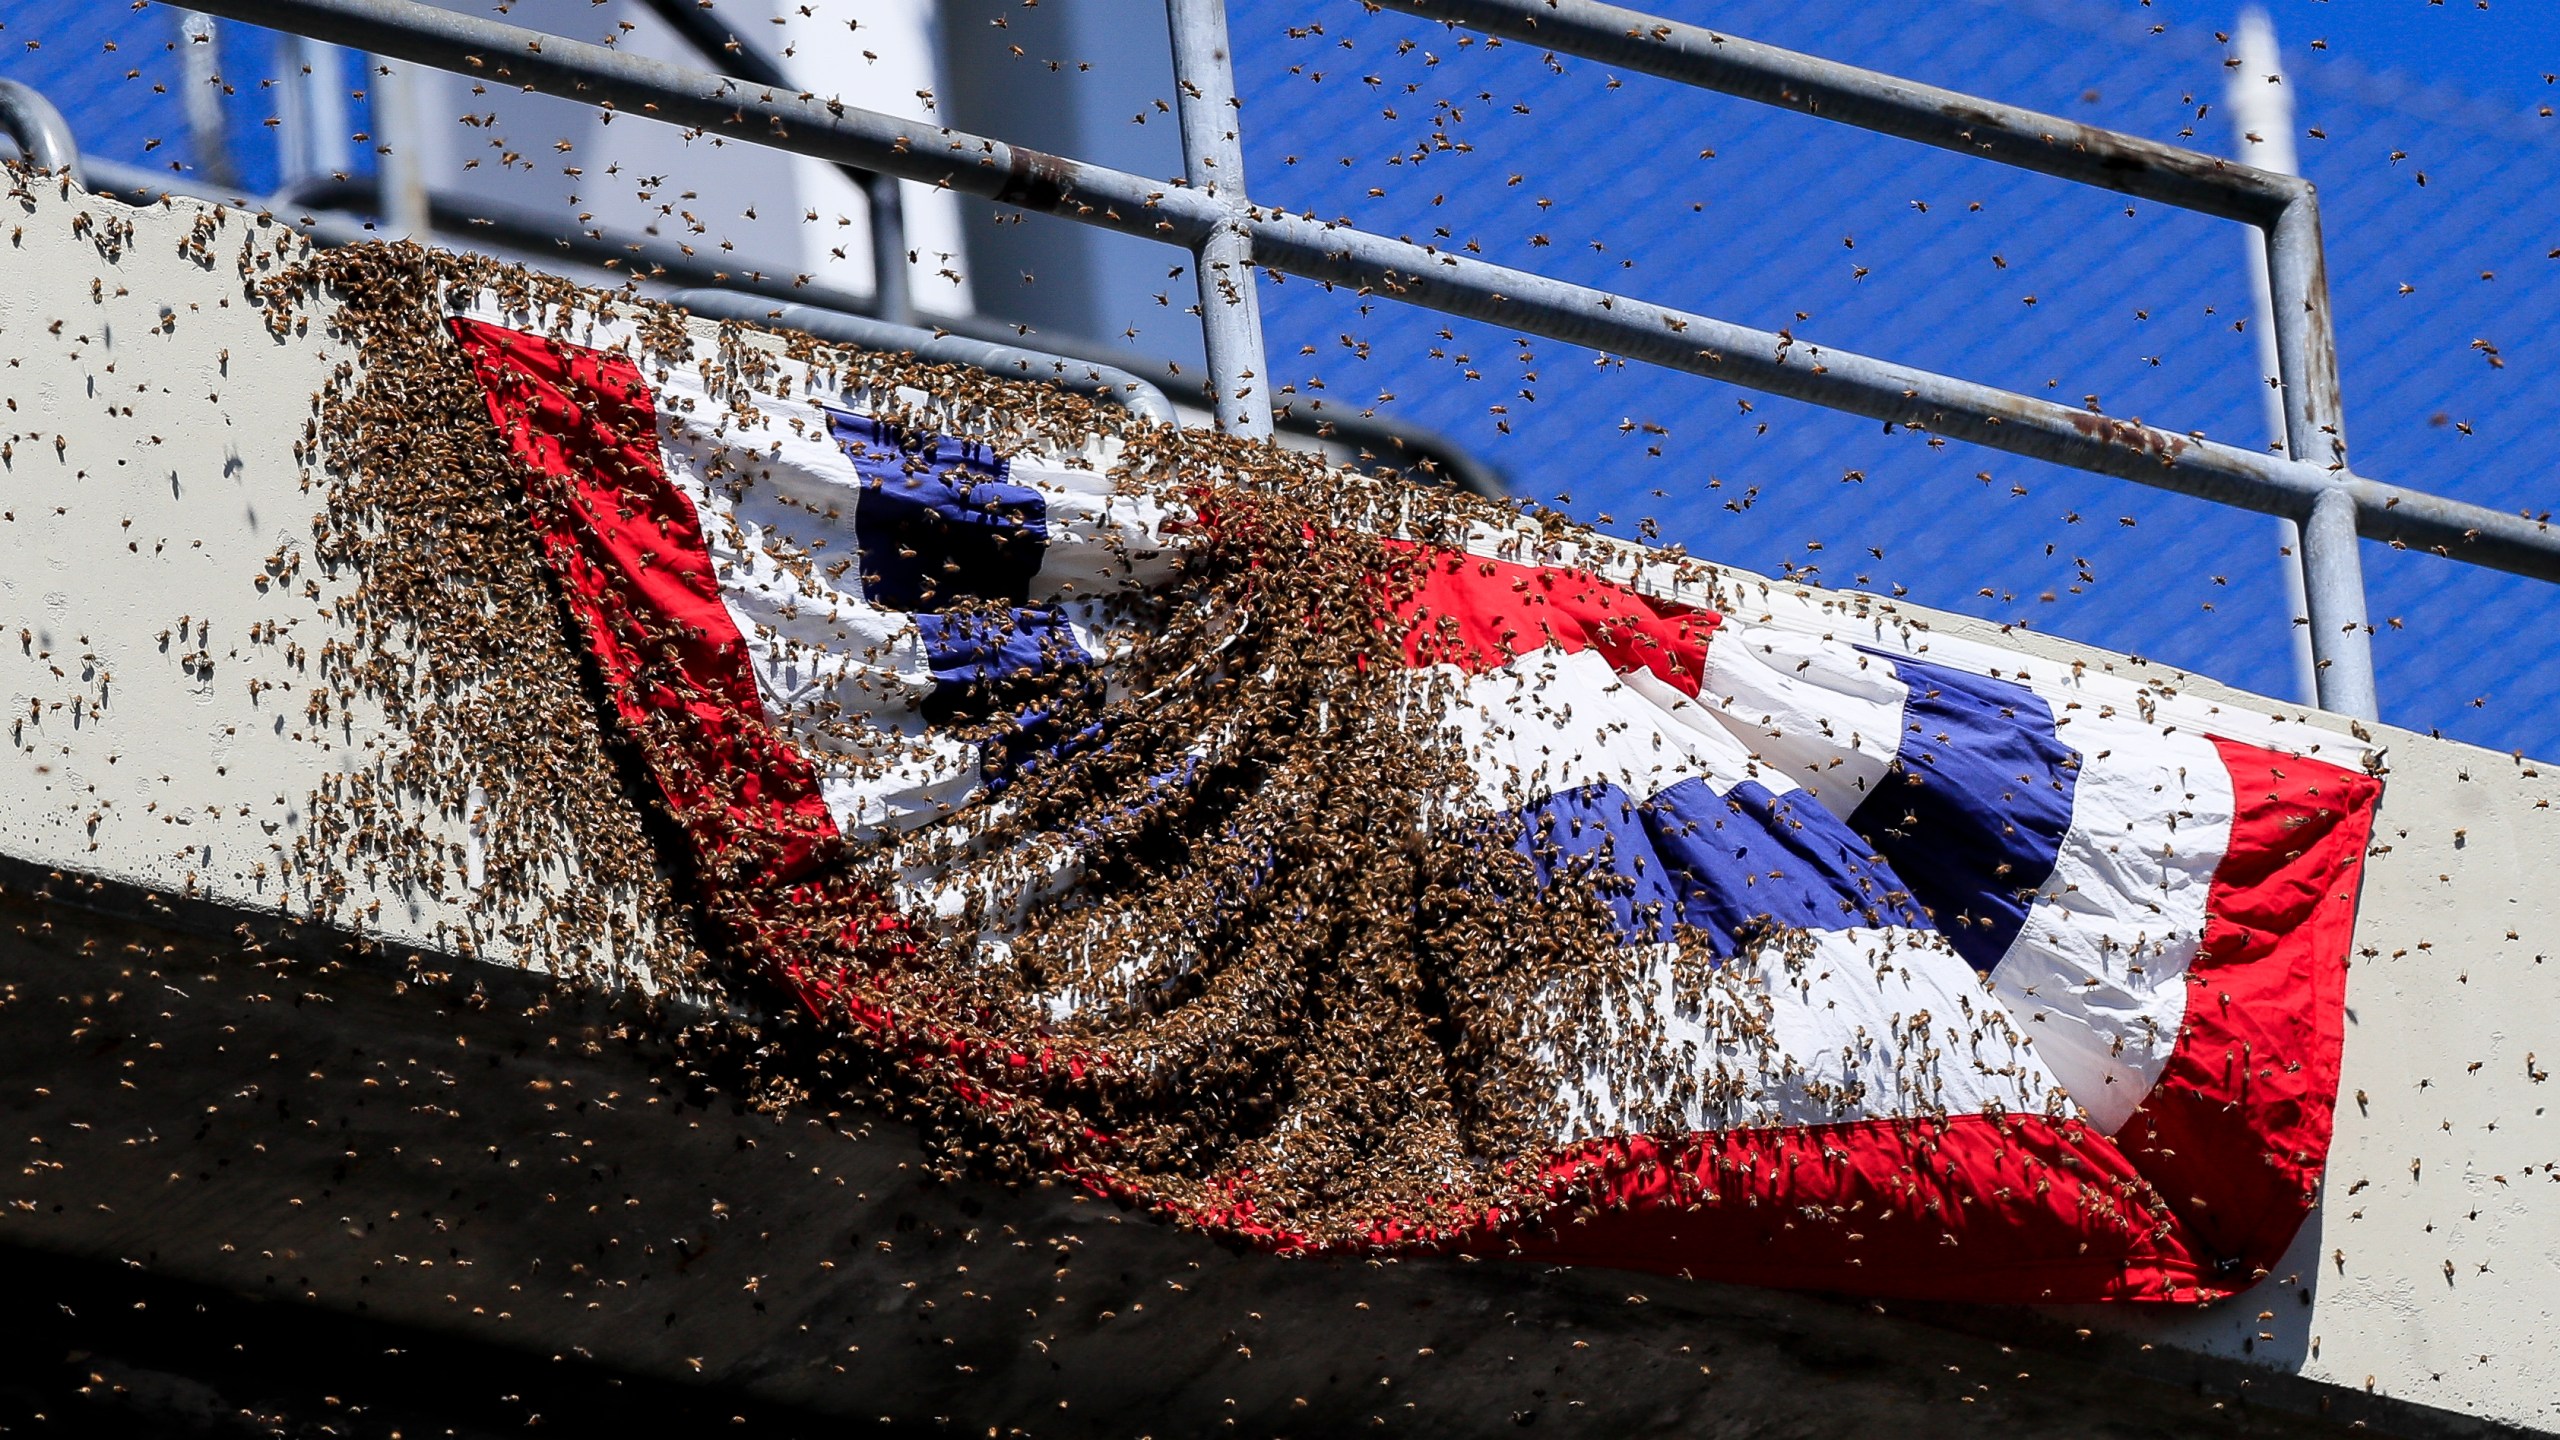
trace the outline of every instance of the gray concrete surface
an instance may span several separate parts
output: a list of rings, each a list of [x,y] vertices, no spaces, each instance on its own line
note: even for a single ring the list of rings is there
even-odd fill
[[[335,365],[352,362],[323,333],[275,337],[251,305],[243,281],[257,254],[293,244],[282,227],[234,212],[220,217],[190,204],[132,210],[10,173],[9,283],[0,291],[0,499],[0,717],[10,726],[0,758],[0,854],[40,881],[53,870],[108,879],[121,896],[220,902],[252,915],[276,911],[275,865],[309,821],[311,798],[330,777],[375,769],[399,740],[373,715],[345,715],[324,731],[302,722],[306,658],[333,638],[330,602],[349,580],[295,567],[316,507],[295,452],[314,392]],[[2370,859],[2350,991],[2345,1090],[2329,1184],[2321,1210],[2276,1275],[2238,1300],[2197,1313],[2110,1311],[2060,1316],[1940,1315],[1937,1330],[1895,1320],[1865,1343],[1893,1373],[1891,1384],[1946,1398],[1920,1358],[1945,1343],[1976,1357],[1998,1353],[1955,1333],[1988,1331],[2033,1344],[2057,1343],[2190,1386],[2201,1376],[2237,1375],[2301,1410],[2391,1402],[2369,1412],[2375,1423],[2410,1432],[2474,1421],[2560,1434],[2560,1361],[2538,1343],[2560,1291],[2560,1152],[2545,1079],[2560,1052],[2560,899],[2541,879],[2560,850],[2560,820],[2549,806],[2556,782],[2532,762],[2385,728],[2375,732],[2391,768],[2374,855]],[[1754,1327],[1798,1325],[1810,1302],[1699,1289],[1672,1303],[1660,1281],[1637,1286],[1611,1276],[1528,1275],[1501,1267],[1411,1266],[1349,1272],[1227,1256],[1215,1247],[1077,1208],[1058,1195],[999,1198],[962,1189],[931,1204],[1000,1207],[978,1242],[989,1251],[1065,1226],[1111,1237],[1131,1289],[1087,1294],[1071,1339],[1039,1329],[1045,1303],[1011,1316],[1037,1266],[984,1285],[948,1273],[934,1324],[978,1316],[936,1365],[1035,1367],[1040,1345],[1089,1344],[1130,1333],[1141,1298],[1161,1320],[1150,1321],[1151,1343],[1181,1350],[1185,1392],[1211,1415],[1228,1373],[1224,1334],[1256,1352],[1251,1393],[1272,1400],[1277,1354],[1324,1354],[1330,1367],[1362,1345],[1326,1297],[1378,1285],[1407,1311],[1432,1310],[1430,1325],[1394,1334],[1410,1352],[1372,1346],[1389,1394],[1423,1376],[1447,1414],[1474,1417],[1433,1429],[1474,1429],[1496,1405],[1492,1361],[1480,1370],[1430,1363],[1457,1347],[1488,1357],[1528,1325],[1559,1335],[1567,1317],[1598,1313],[1595,1296],[1641,1288],[1653,1298],[1610,1328],[1620,1355],[1607,1380],[1574,1379],[1574,1396],[1638,1429],[1690,1423],[1715,1412],[1714,1390],[1686,1391],[1688,1360],[1671,1341],[1692,1326],[1718,1324],[1735,1345]],[[586,1200],[607,1210],[642,1192],[641,1168],[659,1195],[755,1186],[764,1236],[799,1235],[798,1227],[892,1238],[897,1219],[846,1201],[835,1176],[894,1173],[909,1141],[887,1126],[848,1138],[831,1126],[766,1132],[700,1120],[708,1132],[661,1122],[645,1127],[668,1144],[621,1162],[624,1174]],[[338,1167],[314,1150],[254,1191],[229,1191],[199,1179],[182,1213],[192,1249],[162,1263],[212,1285],[264,1285],[218,1248],[225,1227],[242,1228],[263,1251],[290,1251],[339,1278],[309,1287],[308,1304],[338,1305],[393,1290],[414,1294],[422,1325],[440,1303],[468,1313],[452,1267],[386,1259],[354,1210],[343,1226],[318,1225],[316,1195],[283,1192]],[[116,1101],[115,1068],[145,1055],[147,1042],[131,1042],[121,1061],[72,1046],[48,1050],[14,1039],[0,1053],[14,1071],[2,1102],[38,1125],[25,1182],[55,1185],[62,1173],[36,1174],[56,1146],[135,1138],[137,1126],[159,1126],[160,1141],[97,1151],[129,1160],[177,1137],[142,1111],[80,1110],[28,1091],[56,1074],[62,1090]],[[465,1161],[487,1170],[492,1153],[553,1167],[590,1137],[570,1128],[553,1137],[529,1109],[491,1099],[466,1104],[434,1159],[389,1159],[351,1140],[348,1166],[382,1176],[366,1203],[391,1209],[403,1185],[439,1185],[442,1171]],[[455,885],[442,895],[388,892],[373,926],[392,949],[467,946],[493,962],[525,957],[543,902],[537,895],[510,907],[486,903]],[[755,1346],[784,1343],[752,1327],[725,1341],[716,1327],[671,1323],[619,1363],[641,1368],[690,1366],[794,1395],[832,1383],[794,1368],[836,1363],[790,1349],[759,1359]],[[73,995],[101,993],[76,975],[78,964],[126,965],[102,938],[87,956],[58,952],[33,932],[13,943],[0,938],[0,973],[14,989],[2,1014],[64,1020]],[[490,1248],[468,1281],[521,1283],[556,1242],[557,1201],[507,1187],[471,1222]],[[2227,705],[2300,715],[2296,709],[2044,636],[2002,633],[1966,620],[1905,609],[1898,616],[1949,634],[2101,666]],[[796,1254],[790,1264],[827,1278],[792,1301],[813,1317],[826,1310],[903,1312],[906,1279],[875,1276],[882,1254],[867,1242],[862,1252]],[[54,1216],[38,1194],[35,1208],[0,1209],[0,1241],[96,1256],[139,1245],[144,1232],[69,1206]],[[184,1083],[207,1096],[240,1147],[279,1127],[226,1107],[222,1097],[254,1085],[263,1098],[303,1072],[280,1058],[253,1075]],[[105,1165],[107,1191],[82,1191],[82,1204],[159,1209],[174,1204],[191,1169],[169,1166],[178,1179]],[[1281,1292],[1302,1297],[1304,1326],[1277,1346],[1253,1342],[1232,1309]],[[633,1230],[620,1243],[671,1245],[675,1234],[743,1235],[694,1197],[684,1202],[716,1218],[668,1208],[657,1240]],[[623,915],[637,944],[654,944],[681,919],[649,911],[645,895],[584,896]],[[1169,1286],[1193,1262],[1224,1267],[1214,1315]],[[1847,1384],[1819,1363],[1770,1360],[1769,1389]],[[575,1333],[574,1313],[498,1334],[499,1343],[544,1347]],[[434,1027],[385,1001],[363,1033],[423,1037]],[[460,794],[421,800],[457,848],[468,840]],[[969,1394],[966,1385],[926,1366],[896,1373],[917,1395]],[[119,1013],[193,1025],[173,999],[143,1002],[128,988]],[[574,855],[563,855],[543,882],[565,891],[592,884]],[[1805,593],[1787,602],[1847,614],[1882,602]],[[832,1146],[804,1186],[797,1156],[775,1168],[774,1151]],[[582,1260],[622,1303],[627,1249],[608,1267]],[[643,1095],[642,1081],[598,1069],[578,1083]],[[344,996],[300,1006],[303,1019],[346,1015]],[[294,1115],[354,1117],[315,1098]],[[1570,1367],[1584,1356],[1567,1345],[1539,1363]],[[1150,1345],[1108,1352],[1114,1364],[1137,1364]],[[621,1346],[646,1329],[626,1307]],[[346,1059],[313,1060],[315,1086]],[[754,1301],[723,1299],[722,1325]],[[969,1228],[949,1218],[930,1222],[948,1238]],[[1499,1390],[1499,1408],[1542,1399]],[[604,1229],[577,1244],[615,1251]],[[504,1308],[500,1286],[469,1303]],[[549,1038],[525,1038],[528,1053],[551,1054]],[[329,1044],[369,1044],[341,1027]],[[1134,1404],[1132,1389],[1093,1395]],[[2067,1406],[2045,1413],[2056,1434]],[[1788,1424],[1771,1421],[1765,1433],[1793,1433]],[[94,1154],[75,1175],[103,1167]],[[152,984],[192,989],[174,976]],[[288,1127],[301,1144],[311,1126]],[[1313,1374],[1302,1359],[1286,1372]],[[1560,1398],[1541,1411],[1560,1418]],[[1353,1407],[1325,1412],[1348,1421]],[[181,1084],[182,1071],[154,1083]]]
[[[69,881],[0,899],[0,1109],[22,1161],[0,1190],[0,1272],[75,1311],[25,1343],[86,1351],[77,1368],[149,1396],[167,1427],[236,1409],[341,1422],[358,1405],[375,1433],[501,1432],[608,1422],[639,1402],[643,1434],[800,1433],[1103,1435],[1917,1435],[2142,1439],[2327,1433],[2313,1421],[2259,1403],[2233,1373],[2129,1376],[2068,1336],[2043,1349],[1805,1296],[1500,1263],[1291,1261],[1225,1246],[1056,1187],[932,1182],[912,1131],[862,1115],[763,1115],[739,1105],[720,1055],[620,1034],[615,1012],[518,983],[418,989],[380,966],[295,959],[291,943],[207,944],[70,910],[95,892]],[[184,1282],[265,1300],[261,1310],[202,1338]],[[169,1314],[147,1338],[108,1329],[136,1301]],[[2406,1411],[2351,1403],[2331,1418],[2409,1421]],[[63,1401],[75,1423],[116,1400],[96,1393]]]

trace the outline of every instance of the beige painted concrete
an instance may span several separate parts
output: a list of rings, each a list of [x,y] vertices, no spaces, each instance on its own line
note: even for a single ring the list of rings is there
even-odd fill
[[[155,889],[274,906],[273,871],[324,775],[376,765],[398,740],[373,723],[322,736],[296,725],[309,678],[286,654],[330,639],[333,582],[309,569],[279,584],[268,561],[308,547],[314,502],[294,453],[314,390],[343,356],[319,338],[276,340],[244,296],[235,260],[242,247],[291,243],[278,226],[233,212],[214,225],[209,267],[179,251],[205,212],[191,204],[132,211],[14,175],[0,309],[0,682],[0,854]],[[2544,1336],[2560,1298],[2560,1123],[2545,1074],[2560,1067],[2559,779],[2531,762],[2377,726],[2389,772],[2351,975],[2344,1093],[2325,1204],[2273,1277],[2237,1300],[2202,1312],[2084,1311],[2066,1321],[2169,1349],[2190,1349],[2518,1427],[2560,1434],[2560,1361]],[[1924,625],[1941,634],[2104,669],[2207,702],[2343,731],[2343,722],[2105,652],[1925,611],[1728,575],[1723,582],[1805,612]],[[503,959],[505,922],[461,896],[383,896],[382,935],[419,946],[467,935]],[[101,245],[110,218],[132,223],[120,246]],[[567,856],[556,883],[582,884]],[[272,621],[277,644],[250,640]]]
[[[324,776],[378,770],[400,746],[373,712],[324,731],[304,718],[324,643],[350,639],[330,611],[353,581],[308,563],[319,496],[306,490],[297,447],[329,371],[353,359],[314,327],[302,337],[275,336],[244,285],[255,255],[289,253],[303,242],[279,222],[184,201],[136,210],[10,169],[0,306],[0,680],[0,852],[161,892],[274,910],[287,903],[279,875]],[[355,905],[383,904],[368,925],[389,942],[521,959],[538,914],[474,902],[458,864],[443,895],[400,893],[349,875]],[[452,794],[414,799],[448,843],[468,848],[464,779]],[[646,942],[653,928],[625,896],[603,896]],[[558,884],[580,885],[574,854],[561,855]]]
[[[209,271],[175,255],[197,211],[139,212],[21,180],[0,310],[9,454],[0,463],[0,680],[9,702],[0,846],[118,880],[274,904],[275,887],[255,878],[261,863],[272,872],[321,770],[361,760],[295,734],[283,700],[249,694],[251,681],[294,682],[280,655],[246,637],[271,619],[294,643],[318,648],[320,607],[263,577],[265,556],[307,548],[314,500],[301,492],[294,446],[327,370],[343,358],[324,344],[275,340],[237,281],[233,257],[243,242],[271,243],[285,232],[235,213],[217,226],[218,259]],[[124,254],[112,263],[74,224],[124,215],[136,225]],[[386,932],[423,939],[454,916],[426,907],[385,915]]]
[[[2099,1322],[2155,1342],[2247,1358],[2308,1377],[2546,1432],[2560,1431],[2560,1355],[2549,1334],[2560,1309],[2560,1088],[2549,1081],[2560,1047],[2560,829],[2560,779],[2545,766],[2385,727],[2390,768],[2365,885],[2350,979],[2342,1093],[2324,1201],[2269,1282],[2228,1304],[2196,1315],[2104,1316]]]

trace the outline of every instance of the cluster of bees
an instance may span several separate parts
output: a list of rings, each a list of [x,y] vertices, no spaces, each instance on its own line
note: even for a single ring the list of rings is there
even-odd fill
[[[502,935],[509,951],[578,984],[639,985],[702,1068],[745,1081],[771,1105],[865,1106],[915,1120],[951,1173],[1071,1176],[1185,1219],[1316,1247],[1377,1234],[1450,1234],[1493,1213],[1526,1219],[1558,1202],[1541,1165],[1578,1126],[1560,1077],[1608,1073],[1627,1130],[1666,1129],[1701,1096],[1785,1066],[1762,1004],[1701,955],[1677,966],[1685,1005],[1713,1017],[1730,1064],[1709,1074],[1620,1032],[1655,1012],[1661,981],[1616,934],[1606,873],[1521,844],[1520,822],[1471,810],[1473,760],[1444,722],[1448,672],[1404,667],[1397,615],[1421,555],[1501,532],[1530,547],[1564,538],[1561,521],[1447,491],[1408,489],[1266,445],[1160,426],[1049,388],[727,326],[707,352],[676,311],[486,261],[392,244],[311,254],[271,270],[261,288],[278,327],[324,324],[356,356],[314,400],[308,483],[321,496],[313,556],[359,577],[338,617],[354,638],[321,654],[326,686],[379,707],[408,745],[375,773],[331,781],[292,862],[315,913],[349,921],[347,873],[442,894],[461,881],[452,820],[482,836],[480,899],[536,917]],[[543,538],[569,499],[514,454],[447,322],[458,309],[492,306],[548,324],[565,342],[619,320],[642,377],[698,371],[713,402],[689,423],[743,428],[763,398],[797,387],[922,435],[949,434],[1105,470],[1113,487],[1184,518],[1171,581],[1113,596],[1108,677],[1067,669],[994,682],[938,715],[940,735],[992,748],[1019,741],[1027,709],[1048,735],[1100,737],[1011,772],[1001,793],[885,840],[757,820],[756,769],[721,765],[680,629],[648,615],[565,606]],[[758,482],[753,453],[718,475],[734,498]],[[912,905],[919,875],[963,898],[938,910]],[[1772,927],[1754,942],[1778,956],[1805,950],[1804,938]],[[636,658],[628,679],[598,672],[599,644]],[[579,395],[578,414],[613,414],[628,396]],[[677,701],[616,709],[613,688]]]
[[[406,245],[315,252],[279,226],[270,245],[253,229],[239,266],[275,332],[350,348],[312,404],[302,443],[306,490],[316,496],[308,563],[347,584],[305,592],[329,609],[336,633],[296,678],[313,687],[302,709],[313,740],[350,740],[357,716],[372,715],[403,742],[365,767],[330,773],[310,799],[307,821],[280,860],[280,879],[300,910],[324,922],[369,929],[384,896],[469,897],[468,924],[439,926],[438,941],[456,956],[504,958],[581,983],[676,985],[706,964],[608,740],[525,519],[522,486],[491,483],[506,465],[468,373],[452,366],[434,304],[439,279],[425,251]],[[457,832],[473,835],[481,853],[468,856]]]

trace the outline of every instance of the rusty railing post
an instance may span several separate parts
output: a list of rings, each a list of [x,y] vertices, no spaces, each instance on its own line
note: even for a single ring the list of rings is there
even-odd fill
[[[2306,181],[2268,229],[2269,288],[2285,410],[2286,445],[2292,459],[2320,467],[2335,483],[2315,497],[2301,524],[2301,560],[2319,703],[2325,709],[2363,719],[2378,719],[2378,702],[2362,573],[2356,500],[2350,489],[2339,373],[2315,190]]]
[[[1268,438],[1274,428],[1243,173],[1239,102],[1235,94],[1224,0],[1166,0],[1173,52],[1177,112],[1188,186],[1215,199],[1228,215],[1194,248],[1194,268],[1213,404],[1219,429],[1233,434]]]

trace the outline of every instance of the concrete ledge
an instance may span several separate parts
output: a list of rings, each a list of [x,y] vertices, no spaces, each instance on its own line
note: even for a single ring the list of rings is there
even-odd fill
[[[19,1137],[17,1176],[0,1191],[0,1252],[13,1310],[70,1307],[0,1365],[0,1395],[60,1393],[69,1351],[90,1351],[74,1372],[110,1374],[72,1413],[168,1420],[259,1407],[304,1421],[344,1414],[321,1396],[469,1434],[648,1411],[717,1424],[749,1415],[759,1434],[824,1430],[1093,1432],[1334,1434],[1380,1426],[1409,1433],[1676,1433],[2194,1436],[2323,1432],[2268,1405],[2226,1365],[2161,1383],[2093,1362],[2089,1343],[1955,1332],[1865,1305],[1656,1279],[1493,1263],[1285,1261],[1219,1244],[1064,1189],[935,1181],[911,1132],[860,1114],[761,1113],[741,1103],[716,1053],[678,1050],[611,1007],[474,964],[440,987],[408,984],[406,966],[335,957],[309,932],[301,954],[244,949],[86,909],[129,898],[86,887],[79,905],[0,895],[0,1113]],[[2465,1433],[2385,1403],[2333,1415],[2412,1435]]]

